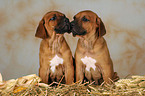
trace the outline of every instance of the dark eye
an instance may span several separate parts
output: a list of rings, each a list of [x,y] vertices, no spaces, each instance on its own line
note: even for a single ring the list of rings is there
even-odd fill
[[[83,16],[82,21],[88,22],[86,21],[91,21],[86,18],[84,17]]]
[[[74,15],[73,19],[75,20],[76,18]]]
[[[96,23],[98,21],[96,18]]]
[[[50,21],[52,21],[56,20],[56,16],[55,16],[51,18]]]

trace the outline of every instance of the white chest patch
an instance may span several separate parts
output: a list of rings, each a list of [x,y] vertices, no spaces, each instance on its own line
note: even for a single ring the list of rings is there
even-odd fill
[[[96,66],[95,65],[95,63],[98,62],[94,59],[90,57],[85,56],[85,57],[80,60],[86,65],[86,70],[89,71],[90,71],[91,66],[95,71]]]
[[[51,72],[55,72],[55,67],[59,65],[59,64],[63,64],[63,59],[59,57],[56,55],[55,56],[50,62],[50,64],[51,68],[49,68],[53,71]]]

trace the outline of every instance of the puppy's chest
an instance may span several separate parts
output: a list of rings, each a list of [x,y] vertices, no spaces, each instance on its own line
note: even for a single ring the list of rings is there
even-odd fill
[[[82,61],[85,66],[86,64],[86,66],[85,70],[90,71],[91,67],[94,71],[96,69],[96,65],[95,65],[97,62],[97,60],[91,56],[87,55],[89,56],[86,55],[85,57],[85,54],[83,58],[81,58],[81,62]]]
[[[50,70],[53,72],[55,72],[56,67],[60,65],[61,63],[62,65],[64,61],[63,58],[60,57],[56,54],[50,61]]]

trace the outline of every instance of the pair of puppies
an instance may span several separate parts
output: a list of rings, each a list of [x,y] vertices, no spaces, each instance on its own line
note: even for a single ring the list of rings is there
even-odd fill
[[[83,81],[84,79],[85,78],[91,82],[92,82],[92,79],[97,84],[99,79],[103,78],[104,81],[110,83],[110,79],[112,79],[117,78],[116,74],[113,69],[113,64],[111,59],[109,53],[106,42],[102,36],[105,35],[106,31],[103,23],[101,20],[94,12],[87,10],[88,11],[84,11],[80,12],[74,16],[74,20],[70,23],[68,18],[62,13],[55,11],[48,12],[48,13],[44,15],[44,16],[40,22],[36,32],[35,36],[43,39],[41,42],[39,56],[40,67],[39,70],[39,75],[42,79],[42,82],[46,83],[50,83],[53,81],[57,81],[58,83],[63,76],[64,74],[65,80],[64,78],[64,83],[68,84],[72,84],[74,81],[74,68],[72,54],[68,45],[63,36],[64,33],[67,32],[69,33],[72,32],[73,36],[77,36],[81,38],[79,40],[78,42],[75,55],[76,77],[76,81],[80,81],[79,80]]]

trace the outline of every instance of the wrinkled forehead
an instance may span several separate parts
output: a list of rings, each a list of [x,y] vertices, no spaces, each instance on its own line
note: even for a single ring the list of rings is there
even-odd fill
[[[96,18],[94,19],[98,18],[98,15],[95,13],[91,11],[82,11],[78,13],[73,17],[76,18],[80,19],[84,17],[85,17],[89,19],[93,19]]]
[[[53,11],[46,13],[44,16],[44,18],[52,18],[54,16],[58,17],[62,17],[66,16],[62,13],[57,11]]]

